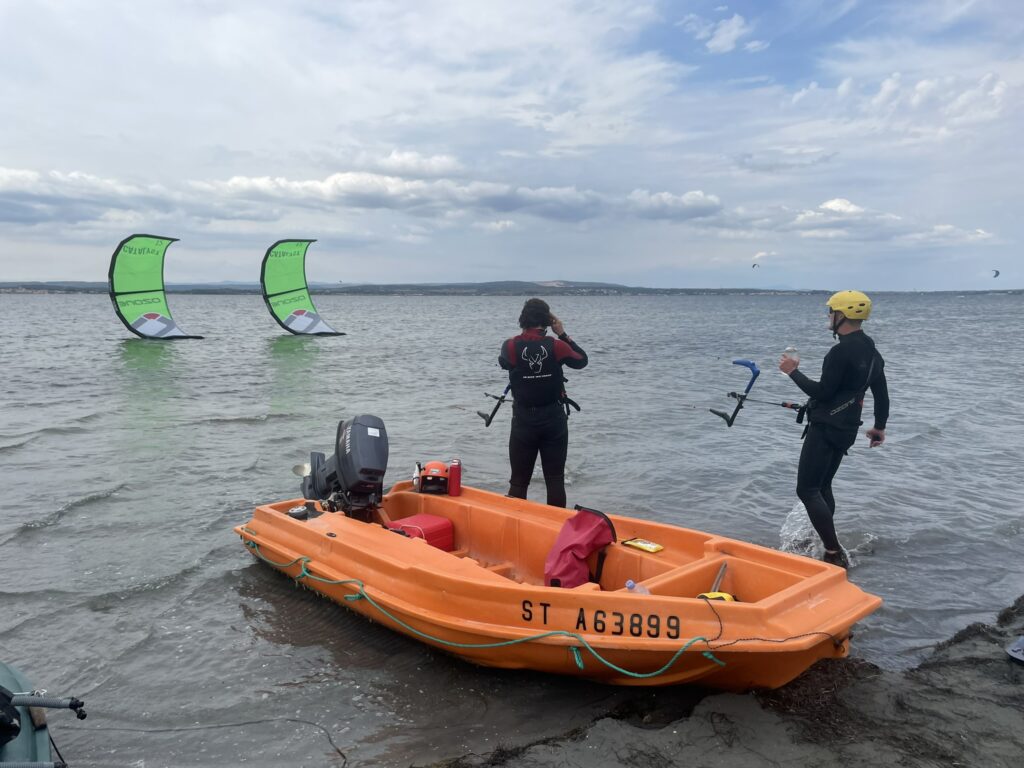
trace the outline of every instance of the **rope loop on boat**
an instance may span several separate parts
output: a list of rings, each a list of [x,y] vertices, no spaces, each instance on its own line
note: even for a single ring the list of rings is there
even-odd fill
[[[668,671],[685,652],[698,642],[710,644],[706,637],[698,636],[689,640],[660,668],[652,672],[635,672],[619,666],[605,658],[581,634],[564,630],[554,630],[505,641],[486,643],[461,643],[434,636],[412,626],[396,616],[379,604],[366,592],[364,583],[357,579],[332,580],[312,573],[306,568],[311,559],[302,555],[287,563],[278,563],[265,556],[256,541],[244,540],[244,544],[261,560],[281,570],[301,563],[299,573],[293,577],[298,582],[304,579],[316,581],[325,584],[353,587],[356,591],[343,597],[347,601],[365,600],[384,616],[408,632],[437,645],[463,649],[493,649],[542,640],[551,637],[571,637],[599,663],[622,675],[638,679],[646,679],[656,677]],[[570,651],[578,668],[582,670],[585,668],[583,655],[579,647],[569,646]],[[724,668],[726,663],[717,658],[709,649],[701,655]],[[253,531],[243,528],[244,532],[255,535]]]

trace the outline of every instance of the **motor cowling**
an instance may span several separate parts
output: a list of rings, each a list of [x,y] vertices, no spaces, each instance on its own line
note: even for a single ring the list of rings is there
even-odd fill
[[[310,472],[302,481],[303,498],[331,501],[347,514],[376,507],[383,496],[383,478],[386,471],[389,453],[389,445],[385,425],[378,416],[362,415],[338,422],[334,454],[330,458],[316,452],[310,454]]]

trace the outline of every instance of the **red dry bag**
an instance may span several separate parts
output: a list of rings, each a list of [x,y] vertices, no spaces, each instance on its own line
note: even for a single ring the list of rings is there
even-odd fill
[[[595,552],[601,550],[616,539],[614,526],[609,518],[602,512],[576,505],[577,514],[565,521],[545,562],[545,585],[567,588],[576,587],[592,579],[586,559]],[[593,580],[599,583],[604,552],[599,552],[597,568]]]

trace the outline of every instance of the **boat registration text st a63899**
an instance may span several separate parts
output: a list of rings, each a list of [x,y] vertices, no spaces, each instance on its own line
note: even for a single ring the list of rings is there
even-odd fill
[[[675,615],[662,616],[656,613],[625,612],[602,609],[585,609],[581,607],[577,611],[575,625],[571,627],[557,627],[577,632],[589,632],[619,636],[662,638],[673,640],[681,638],[681,622],[679,617]],[[551,603],[522,600],[522,621],[547,627]]]

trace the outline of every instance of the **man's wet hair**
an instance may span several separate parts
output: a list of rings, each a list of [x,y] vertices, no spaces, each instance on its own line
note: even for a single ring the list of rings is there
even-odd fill
[[[549,305],[544,301],[538,298],[531,298],[525,302],[519,318],[519,326],[523,329],[538,327],[545,328],[551,324],[551,315]]]

